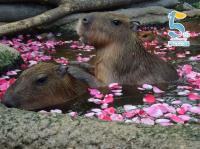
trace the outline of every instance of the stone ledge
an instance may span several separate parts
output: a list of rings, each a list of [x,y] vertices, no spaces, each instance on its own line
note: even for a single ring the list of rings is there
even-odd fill
[[[200,127],[198,124],[184,125],[176,125],[169,127],[162,127],[157,125],[153,126],[138,125],[134,124],[129,124],[109,122],[102,122],[97,120],[93,120],[79,117],[79,118],[72,120],[69,116],[62,114],[43,114],[34,112],[30,112],[16,109],[8,109],[1,105],[0,106],[0,148],[30,148],[78,148],[87,148],[85,149],[93,148],[117,148],[124,149],[122,148],[145,149],[156,149],[154,148],[171,149],[197,149],[200,145]]]

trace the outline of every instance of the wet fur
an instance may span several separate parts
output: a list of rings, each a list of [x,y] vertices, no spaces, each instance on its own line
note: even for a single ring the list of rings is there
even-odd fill
[[[83,25],[80,20],[77,26],[77,32],[82,39],[88,43],[96,47],[96,51],[95,72],[95,76],[101,81],[107,84],[111,83],[116,82],[123,84],[134,85],[141,85],[144,83],[154,84],[159,85],[157,84],[167,83],[178,79],[177,72],[172,66],[160,59],[156,56],[149,53],[145,50],[141,42],[137,36],[137,33],[131,30],[131,21],[125,16],[116,14],[108,13],[93,13],[86,17],[92,18],[91,24],[87,26]],[[112,26],[111,21],[115,19],[119,20],[122,22],[121,26]]]
[[[83,81],[84,77],[82,75],[82,80],[74,77],[73,74],[69,73],[61,74],[57,71],[59,66],[49,63],[40,63],[24,71],[13,85],[10,86],[5,95],[2,102],[6,105],[10,105],[8,106],[13,107],[29,110],[33,110],[35,111],[48,108],[50,107],[55,108],[60,108],[69,109],[69,107],[79,100],[82,95],[87,94],[87,90],[88,86],[87,81]],[[35,81],[40,75],[44,75],[48,77],[47,83],[40,85],[36,84]],[[80,69],[78,73],[81,73]],[[75,69],[73,73],[75,74]]]

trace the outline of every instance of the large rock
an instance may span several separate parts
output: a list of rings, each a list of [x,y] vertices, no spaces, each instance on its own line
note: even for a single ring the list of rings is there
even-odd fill
[[[127,15],[131,20],[135,20],[139,21],[142,25],[157,24],[164,24],[168,22],[169,21],[168,16],[167,18],[169,12],[173,10],[160,6],[147,6],[149,7],[136,8],[132,8],[120,9],[112,11],[108,11],[106,12],[110,12]],[[49,25],[42,26],[41,28],[45,29],[49,29],[54,30],[57,32],[62,32],[62,33],[67,35],[67,37],[76,35],[75,27],[78,19],[83,16],[89,14],[87,13],[80,13],[76,14],[72,14],[65,17]],[[185,12],[188,16],[189,17],[199,17],[200,15],[200,9],[194,9],[187,11],[182,11]]]
[[[16,21],[24,19],[38,15],[48,10],[49,9],[51,9],[51,7],[43,5],[33,4],[1,4],[0,7],[0,22],[9,22]]]
[[[148,6],[150,7],[138,8],[132,8],[120,9],[112,11],[106,11],[125,15],[134,20],[140,21],[140,23],[145,25],[148,24],[153,24],[160,23],[158,24],[166,23],[168,20],[167,16],[168,14],[171,10],[160,6]],[[72,14],[65,17],[57,21],[52,24],[43,26],[41,28],[54,30],[57,32],[59,31],[65,34],[69,37],[69,35],[73,35],[72,36],[76,35],[75,27],[78,19],[89,13],[79,13],[77,14]],[[150,18],[152,19],[149,19]]]
[[[153,126],[140,125],[109,122],[104,122],[83,118],[73,119],[66,115],[62,114],[53,114],[53,115],[30,112],[14,109],[8,109],[0,105],[0,149],[15,149],[13,148],[21,149],[33,149],[37,148],[46,149],[46,148],[53,149],[53,148],[60,149],[73,149],[77,148],[84,149],[105,149],[109,148],[120,149],[130,148],[135,149],[198,149],[200,146],[200,127],[198,124],[184,125],[176,125],[168,127],[162,127],[157,125]]]
[[[131,7],[136,8],[137,7],[138,8],[142,7],[155,6],[162,6],[168,8],[174,7],[180,3],[179,0],[157,0],[148,2],[143,2],[136,4],[132,4]]]
[[[3,44],[0,44],[0,75],[3,72],[12,68],[15,68],[16,67],[23,62],[22,57],[21,59],[20,53],[16,50],[15,49]]]

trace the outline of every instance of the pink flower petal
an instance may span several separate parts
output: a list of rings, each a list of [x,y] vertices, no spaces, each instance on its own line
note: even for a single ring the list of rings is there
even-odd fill
[[[141,86],[145,89],[150,90],[153,88],[152,85],[148,84],[144,84]]]
[[[103,104],[108,104],[113,102],[114,101],[113,96],[112,94],[108,94],[108,96],[107,94],[101,102]]]
[[[71,112],[67,114],[73,118],[77,117],[78,115],[78,113],[76,112]]]
[[[9,76],[16,75],[17,75],[17,72],[15,71],[9,71],[5,74],[7,75],[11,75]]]
[[[200,100],[200,96],[196,93],[189,93],[188,96],[189,99],[192,100]]]
[[[110,107],[103,110],[103,112],[107,113],[105,114],[110,114],[110,115],[115,113],[116,111],[117,110],[113,107]]]
[[[89,97],[88,102],[92,102],[96,104],[100,104],[101,102],[101,100],[99,99],[94,98],[90,98]]]
[[[54,109],[56,110],[50,110],[51,113],[57,113],[62,114],[62,110],[58,109]]]
[[[122,122],[124,120],[121,114],[112,114],[110,117],[112,121]]]
[[[184,124],[184,120],[177,116],[178,115],[172,114],[170,118],[171,120],[177,123]]]
[[[158,123],[167,123],[171,121],[168,119],[156,119],[155,122]]]
[[[144,110],[149,116],[157,118],[162,116],[163,114],[163,113],[159,107],[151,106],[152,107],[144,108]]]
[[[147,94],[143,99],[143,101],[150,104],[155,103],[156,100],[154,96],[150,94]]]
[[[121,87],[118,83],[111,83],[110,85],[109,83],[109,88],[113,90],[115,90],[122,89],[122,85]]]
[[[186,115],[179,115],[178,117],[185,121],[188,121],[192,118],[190,116]]]
[[[200,114],[200,107],[196,106],[194,106],[190,108],[189,111],[193,113]]]
[[[132,119],[132,122],[139,124],[141,123],[141,119],[138,117],[136,117]]]
[[[102,109],[104,109],[108,108],[108,103],[103,103],[101,106]]]
[[[154,86],[153,89],[154,93],[164,93],[164,91],[163,91],[158,88]]]
[[[125,112],[122,114],[127,118],[132,118],[138,114],[139,113],[139,109],[135,109],[137,110],[133,110]]]
[[[89,89],[91,88],[87,89],[90,91],[90,95],[96,98],[102,98],[103,97],[103,93],[102,95],[101,92],[99,90],[95,89]]]
[[[103,113],[102,113],[98,115],[98,119],[106,121],[112,121],[109,115],[107,115]]]
[[[182,107],[178,108],[177,109],[177,113],[181,115],[185,114],[186,110]]]
[[[175,100],[177,101],[170,102],[175,105],[180,105],[182,102],[179,100]]]
[[[132,110],[137,109],[137,107],[132,105],[124,105],[124,110],[127,112]]]
[[[103,111],[101,109],[95,108],[90,110],[96,113],[101,113]]]
[[[142,124],[153,125],[155,124],[154,120],[153,120],[149,118],[142,118],[141,121]]]
[[[95,113],[93,112],[91,112],[86,114],[83,116],[90,118],[94,117]]]

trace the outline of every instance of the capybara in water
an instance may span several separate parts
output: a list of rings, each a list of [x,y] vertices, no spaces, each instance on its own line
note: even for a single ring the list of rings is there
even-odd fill
[[[170,65],[156,56],[146,51],[138,37],[136,31],[138,24],[136,21],[132,21],[126,16],[120,14],[106,13],[92,13],[80,19],[77,25],[77,32],[81,39],[88,44],[93,45],[96,49],[95,72],[96,78],[105,83],[109,84],[113,82],[117,82],[121,84],[136,85],[141,85],[145,83],[153,84],[159,86],[159,84],[169,84],[167,83],[179,79],[176,70]]]
[[[3,98],[2,103],[9,107],[13,107],[28,110],[38,111],[39,110],[48,110],[53,108],[57,108],[66,111],[70,109],[72,105],[77,102],[81,103],[80,99],[82,99],[84,95],[88,93],[88,87],[98,87],[98,83],[93,76],[92,76],[78,67],[72,66],[57,65],[49,63],[40,63],[24,71],[19,77],[14,84],[10,86]]]

